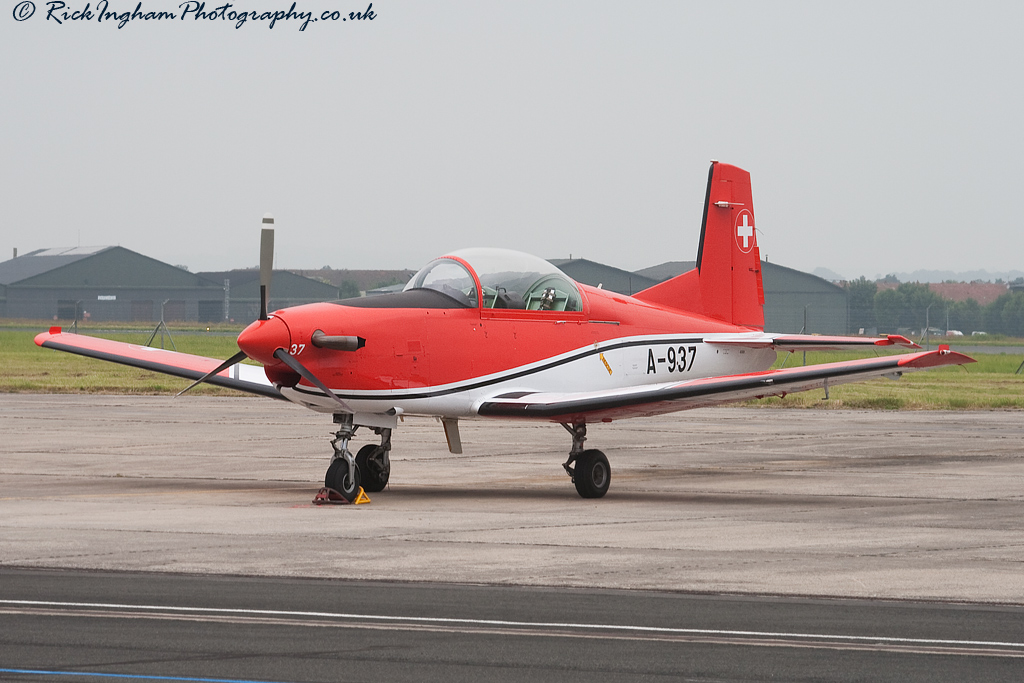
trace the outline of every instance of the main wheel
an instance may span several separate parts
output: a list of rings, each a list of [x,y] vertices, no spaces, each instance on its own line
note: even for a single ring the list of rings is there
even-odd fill
[[[351,503],[356,497],[360,487],[360,476],[358,467],[354,468],[354,477],[350,477],[348,464],[345,458],[334,458],[327,471],[325,478],[325,487],[335,490]]]
[[[390,464],[385,451],[378,445],[369,444],[361,447],[356,456],[356,462],[362,486],[366,492],[381,492],[387,485],[390,475]]]
[[[611,477],[608,459],[601,451],[594,449],[588,449],[579,454],[575,460],[573,481],[580,496],[584,498],[599,498],[605,495],[609,487]]]

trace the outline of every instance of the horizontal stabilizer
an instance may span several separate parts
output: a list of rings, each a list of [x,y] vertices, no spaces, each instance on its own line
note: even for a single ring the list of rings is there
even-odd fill
[[[919,345],[901,335],[889,335],[877,338],[867,337],[749,333],[737,334],[712,334],[704,336],[704,341],[709,344],[756,348],[771,348],[782,351],[841,350],[853,350],[882,347],[899,347],[913,349],[921,349]]]

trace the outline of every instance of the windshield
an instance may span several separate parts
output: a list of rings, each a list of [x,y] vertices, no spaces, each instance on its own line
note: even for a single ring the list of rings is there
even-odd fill
[[[574,283],[552,264],[535,256],[511,250],[476,248],[457,251],[449,255],[463,260],[472,267],[481,283],[484,308],[547,311],[582,311],[581,297]],[[472,305],[477,305],[477,295],[471,274],[455,259],[442,257],[430,263],[411,280],[405,289],[426,288],[435,289]]]
[[[475,307],[477,303],[475,282],[469,271],[460,263],[456,260],[442,257],[431,262],[417,273],[406,286],[403,291],[421,288],[436,290],[468,306]]]

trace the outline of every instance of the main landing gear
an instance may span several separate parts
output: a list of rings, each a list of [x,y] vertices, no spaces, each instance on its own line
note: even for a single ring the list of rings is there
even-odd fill
[[[336,491],[349,502],[355,500],[361,486],[368,493],[378,492],[386,488],[390,475],[391,428],[370,427],[381,439],[380,444],[366,444],[353,456],[348,445],[360,426],[354,424],[352,414],[334,414],[334,421],[339,427],[331,443],[334,450],[333,458],[325,476],[324,486]],[[563,423],[563,427],[572,435],[572,447],[568,458],[563,467],[572,480],[579,495],[584,498],[602,498],[607,492],[610,484],[611,474],[608,458],[598,449],[583,449],[587,431],[585,423]]]
[[[611,477],[608,459],[600,450],[582,448],[586,438],[586,423],[573,424],[563,423],[562,425],[572,436],[572,447],[568,460],[562,465],[571,478],[580,496],[584,498],[599,498],[605,495],[609,487]]]
[[[333,489],[350,502],[355,499],[361,486],[366,491],[371,493],[383,490],[388,482],[390,474],[389,452],[391,448],[391,429],[373,427],[373,431],[381,437],[381,445],[369,444],[361,448],[354,457],[349,449],[349,443],[359,426],[354,424],[351,414],[334,414],[334,422],[340,426],[331,443],[334,450],[333,458],[325,476],[325,487]]]

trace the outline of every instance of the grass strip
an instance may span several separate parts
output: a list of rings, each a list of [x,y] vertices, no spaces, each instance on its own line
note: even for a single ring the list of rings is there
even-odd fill
[[[750,401],[745,405],[767,408],[906,410],[969,410],[1024,409],[1024,375],[1013,374],[1024,359],[1024,346],[1019,354],[973,354],[978,362],[964,367],[954,366],[910,373],[898,380],[881,379],[830,388],[828,401],[822,391],[803,392],[778,398]],[[162,374],[41,348],[32,342],[37,331],[0,328],[0,393],[77,393],[163,395],[177,393],[190,383],[186,380]],[[233,328],[208,331],[194,324],[190,329],[171,329],[177,351],[220,359],[227,358],[237,352]],[[151,331],[108,330],[102,331],[82,329],[85,334],[142,345],[149,339]],[[882,354],[851,352],[807,352],[807,364],[835,362]],[[248,395],[228,389],[202,384],[191,391],[205,395]],[[802,364],[802,354],[780,354],[774,367]]]

